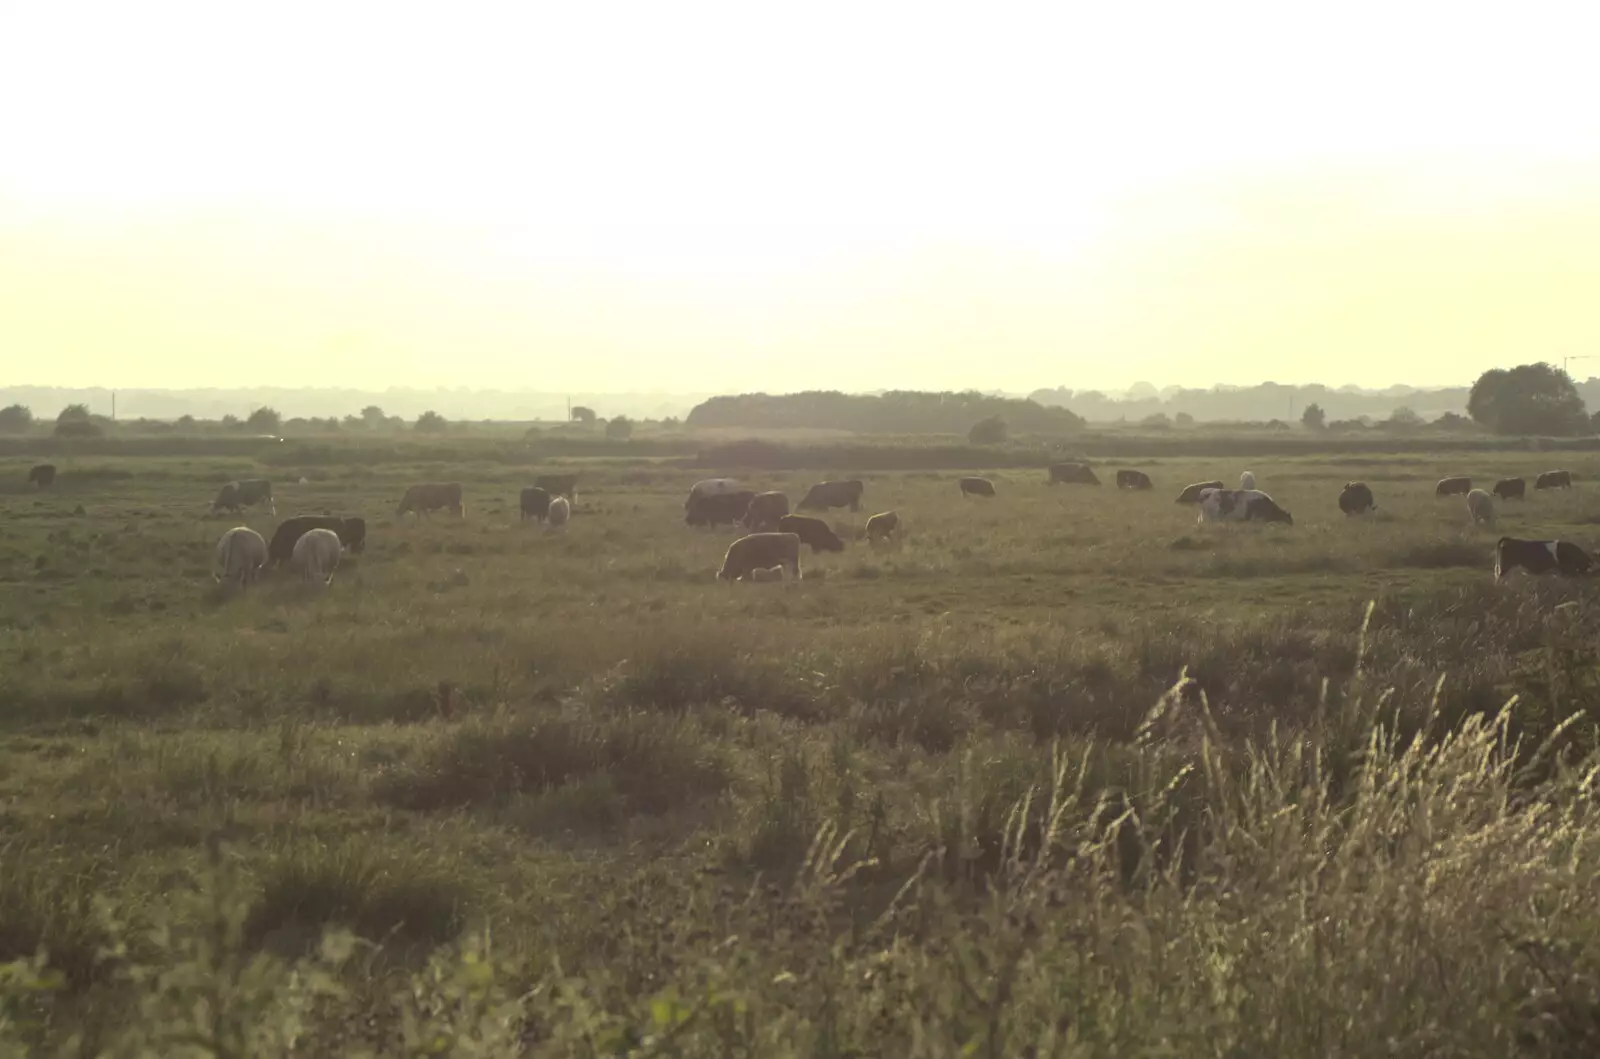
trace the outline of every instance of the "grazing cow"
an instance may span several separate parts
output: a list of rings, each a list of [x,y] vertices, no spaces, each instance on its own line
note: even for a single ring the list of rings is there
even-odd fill
[[[525,521],[530,517],[543,522],[547,516],[551,502],[551,494],[543,488],[535,486],[522,489],[519,496],[519,521]]]
[[[253,505],[265,502],[272,514],[276,514],[275,503],[273,498],[271,482],[266,479],[247,479],[227,483],[219,491],[211,506],[212,513],[226,509],[236,512]]]
[[[826,481],[813,485],[802,500],[796,506],[796,510],[820,509],[824,510],[842,507],[848,507],[853,512],[859,511],[865,484],[860,480],[848,480],[846,481]]]
[[[301,535],[294,545],[292,556],[293,565],[299,568],[303,580],[330,583],[334,572],[339,563],[343,548],[339,537],[333,530],[325,528],[314,528]]]
[[[738,491],[739,486],[735,479],[729,478],[712,478],[698,481],[692,486],[688,498],[685,503],[686,510],[695,499],[702,496],[717,495]]]
[[[1495,577],[1498,581],[1513,569],[1520,566],[1532,575],[1556,572],[1567,577],[1588,575],[1593,567],[1593,559],[1578,545],[1563,540],[1535,540],[1501,537],[1496,545]]]
[[[1116,484],[1119,489],[1142,490],[1149,490],[1153,488],[1153,484],[1147,474],[1137,470],[1125,469],[1116,471]]]
[[[1436,497],[1442,497],[1452,495],[1463,495],[1469,493],[1473,487],[1471,477],[1463,476],[1458,477],[1449,477],[1439,480],[1436,486]]]
[[[1362,514],[1377,508],[1371,489],[1363,482],[1349,482],[1343,488],[1338,499],[1338,504],[1342,512],[1348,516]]]
[[[959,478],[959,486],[961,494],[964,498],[970,495],[993,497],[996,495],[992,482],[985,478],[973,476],[968,476]]]
[[[1088,464],[1073,462],[1049,464],[1047,484],[1052,485],[1059,483],[1070,484],[1101,485],[1100,481]]]
[[[1492,492],[1494,496],[1503,500],[1507,500],[1512,498],[1525,499],[1526,484],[1524,479],[1520,477],[1498,480],[1493,487]]]
[[[750,571],[749,579],[754,582],[781,582],[785,580],[785,569],[781,564],[769,568],[757,567]]]
[[[221,570],[220,574],[214,573],[214,581],[229,583],[241,588],[258,578],[260,571],[267,561],[268,553],[266,542],[255,530],[245,526],[239,526],[226,531],[219,540],[216,551],[216,561]]]
[[[1535,490],[1551,488],[1571,488],[1572,484],[1570,472],[1566,470],[1556,470],[1541,473],[1536,477]]]
[[[870,544],[878,539],[891,540],[900,528],[900,520],[897,512],[893,510],[872,515],[867,521],[865,528],[866,538]]]
[[[790,513],[790,505],[787,497],[783,492],[769,491],[754,495],[750,501],[742,521],[745,528],[753,532],[774,531],[780,519]]]
[[[28,484],[36,484],[41,488],[46,488],[52,485],[56,476],[56,465],[46,463],[34,466],[30,471],[27,478]]]
[[[571,503],[565,496],[558,496],[551,500],[548,511],[548,522],[551,529],[563,527],[569,522],[571,515]]]
[[[1223,484],[1219,479],[1205,482],[1191,484],[1182,491],[1176,502],[1180,504],[1199,503],[1203,492],[1209,489],[1223,489]]]
[[[766,532],[746,535],[731,543],[726,553],[723,564],[716,576],[718,580],[733,581],[750,578],[755,569],[770,569],[774,566],[786,567],[793,580],[801,580],[800,553],[800,536],[791,532]]]
[[[841,552],[845,549],[844,543],[823,520],[811,517],[796,515],[787,515],[778,520],[778,531],[782,533],[794,534],[815,553],[820,551]]]
[[[1206,489],[1202,493],[1200,501],[1201,512],[1198,521],[1252,521],[1293,523],[1290,513],[1278,506],[1267,493],[1257,490]]]
[[[458,517],[464,517],[463,493],[460,483],[442,484],[419,484],[408,487],[396,511],[397,516],[410,512],[420,516],[442,508],[449,510]]]
[[[1474,524],[1484,523],[1492,526],[1495,520],[1494,502],[1490,494],[1482,489],[1472,489],[1467,493],[1466,500],[1469,514]]]
[[[559,495],[566,496],[570,501],[575,502],[576,496],[576,484],[579,476],[575,473],[569,474],[549,474],[536,476],[533,486],[544,489],[553,497]]]
[[[747,489],[735,492],[706,495],[693,498],[687,510],[685,521],[689,526],[701,526],[732,525],[743,519],[756,494]]]
[[[359,517],[345,518],[333,516],[295,516],[281,522],[274,531],[268,547],[268,562],[272,565],[287,563],[292,560],[295,545],[304,534],[314,529],[326,529],[335,533],[345,549],[356,553],[364,550],[366,527],[365,520]]]
[[[1244,471],[1240,477],[1240,489],[1245,490],[1256,490],[1256,481],[1252,471]]]

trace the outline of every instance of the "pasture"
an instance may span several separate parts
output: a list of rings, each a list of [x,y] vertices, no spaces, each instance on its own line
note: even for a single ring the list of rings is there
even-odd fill
[[[995,498],[961,496],[957,472],[750,472],[592,459],[522,469],[499,462],[270,469],[243,457],[60,458],[52,489],[24,486],[30,460],[0,461],[0,961],[21,960],[0,984],[0,1040],[124,1054],[204,1040],[207,1054],[462,1054],[1057,1055],[1567,1054],[1598,1033],[1600,830],[1591,818],[1592,710],[1600,680],[1592,583],[1491,575],[1499,534],[1600,544],[1600,457],[1500,452],[1386,457],[1096,461],[1103,486],[1047,485],[1044,468],[994,470]],[[848,543],[843,554],[802,553],[802,582],[719,584],[713,576],[737,530],[686,527],[682,502],[694,480],[722,473],[796,499],[824,477],[864,479],[863,510],[823,515]],[[345,555],[326,589],[280,571],[238,595],[213,584],[214,548],[224,529],[322,513],[366,518],[366,551]],[[1181,487],[1249,469],[1295,525],[1200,524]],[[559,532],[518,519],[517,492],[543,470],[580,474],[571,523]],[[1471,527],[1463,497],[1434,498],[1437,479],[1525,475],[1529,499],[1499,502],[1496,528]],[[394,515],[410,483],[462,482],[466,517]],[[278,513],[206,514],[221,483],[270,476]],[[902,538],[873,549],[860,537],[868,515],[899,511]],[[1336,500],[1349,479],[1372,486],[1378,511],[1347,519]],[[1535,474],[1570,468],[1576,488],[1534,492]],[[1117,467],[1144,470],[1154,491],[1116,490]]]

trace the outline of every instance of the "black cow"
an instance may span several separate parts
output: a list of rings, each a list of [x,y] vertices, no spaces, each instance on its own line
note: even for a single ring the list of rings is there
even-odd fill
[[[52,464],[41,464],[35,466],[30,470],[27,480],[28,484],[36,484],[41,488],[46,488],[52,485],[56,476],[56,467]]]
[[[959,488],[963,497],[970,495],[993,497],[996,495],[992,482],[985,478],[973,476],[959,478]]]
[[[787,515],[778,520],[778,532],[796,534],[802,543],[809,545],[813,553],[824,551],[841,552],[845,549],[844,543],[823,520],[807,516]]]
[[[1348,516],[1360,514],[1376,509],[1374,497],[1369,487],[1363,482],[1349,482],[1343,488],[1338,499],[1338,504],[1342,512]]]
[[[1219,479],[1191,484],[1182,491],[1176,502],[1180,504],[1199,503],[1201,492],[1210,488],[1221,489],[1225,487]]]
[[[1572,488],[1571,473],[1565,469],[1539,473],[1534,486],[1536,490],[1551,488]]]
[[[731,525],[740,522],[746,514],[755,493],[748,490],[692,497],[684,520],[691,526]]]
[[[335,532],[346,549],[358,553],[364,551],[366,528],[365,519],[358,517],[316,516],[295,516],[285,520],[278,525],[268,545],[268,564],[287,563],[291,561],[295,543],[308,531],[319,528],[329,529]]]
[[[859,511],[865,484],[860,480],[848,480],[846,481],[826,481],[813,485],[802,500],[796,506],[796,510],[820,509],[825,510],[834,508],[847,507],[853,512]]]
[[[538,485],[522,489],[519,496],[520,522],[532,518],[543,523],[547,517],[552,499],[551,493]]]
[[[1116,471],[1116,486],[1121,489],[1148,490],[1153,488],[1153,484],[1147,474],[1141,471],[1129,469]]]
[[[1526,484],[1524,479],[1520,477],[1503,479],[1497,481],[1491,490],[1493,495],[1503,500],[1512,498],[1525,499]]]
[[[1575,543],[1559,540],[1534,540],[1502,537],[1497,541],[1495,557],[1495,579],[1500,580],[1512,569],[1520,566],[1529,573],[1536,575],[1555,572],[1567,577],[1588,575],[1593,565],[1593,559]]]
[[[1051,464],[1048,469],[1047,484],[1052,485],[1059,483],[1070,484],[1101,485],[1100,481],[1089,466],[1083,463],[1068,462]]]

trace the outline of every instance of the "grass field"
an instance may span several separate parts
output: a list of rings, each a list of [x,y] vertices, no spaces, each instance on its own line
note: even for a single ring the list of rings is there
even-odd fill
[[[962,500],[952,472],[867,473],[865,510],[828,517],[851,543],[843,555],[803,555],[803,583],[726,585],[713,579],[733,532],[691,530],[681,518],[688,485],[718,471],[578,459],[540,469],[485,463],[267,468],[247,458],[64,458],[55,489],[25,489],[26,458],[0,468],[0,842],[0,1007],[0,1054],[146,1054],[757,1055],[1575,1055],[1600,1047],[1600,826],[1593,818],[1599,615],[1590,583],[1491,577],[1495,536],[1557,536],[1600,547],[1600,454],[1478,453],[1466,455],[1131,462],[1156,480],[1153,494],[1046,484],[1043,469],[995,471],[996,499]],[[369,543],[320,591],[280,575],[236,598],[212,584],[216,538],[241,521],[269,536],[280,517],[328,512],[366,517]],[[1247,468],[1296,524],[1205,526],[1173,499],[1184,484]],[[518,523],[516,493],[538,470],[580,471],[574,518],[564,533]],[[1501,505],[1497,529],[1471,529],[1462,498],[1434,499],[1437,478],[1527,476],[1531,499]],[[209,498],[230,477],[272,477],[279,516],[207,517]],[[466,518],[396,519],[393,508],[409,482],[462,481]],[[907,524],[898,546],[873,550],[854,536],[868,514],[893,507]],[[1346,520],[1335,498],[1352,478],[1372,485],[1379,512]],[[797,499],[823,471],[738,475]],[[1574,490],[1532,493],[1536,472],[1570,468]]]

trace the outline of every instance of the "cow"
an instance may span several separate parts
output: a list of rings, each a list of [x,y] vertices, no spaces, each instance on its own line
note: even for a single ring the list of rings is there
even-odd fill
[[[865,484],[860,480],[848,480],[846,481],[826,481],[813,485],[802,500],[796,506],[796,510],[820,509],[825,510],[834,508],[847,507],[853,512],[859,511]]]
[[[1479,488],[1470,490],[1467,494],[1466,499],[1469,514],[1474,524],[1484,523],[1493,526],[1495,519],[1494,503],[1490,494]]]
[[[28,484],[35,484],[42,489],[52,486],[56,476],[56,465],[46,463],[34,466],[30,471],[27,478]]]
[[[353,552],[364,551],[366,528],[365,520],[359,517],[345,518],[334,516],[296,516],[285,520],[276,527],[268,546],[268,565],[280,565],[291,561],[296,543],[306,533],[314,529],[328,529],[337,535],[343,548]]]
[[[1256,482],[1254,474],[1248,470],[1240,474],[1240,489],[1245,490],[1256,490]]]
[[[1259,490],[1206,489],[1202,493],[1200,502],[1201,512],[1198,521],[1252,521],[1293,523],[1291,514],[1277,505],[1270,496]]]
[[[897,512],[893,510],[872,515],[867,521],[865,528],[866,539],[870,544],[878,539],[891,540],[900,529],[900,520]]]
[[[1339,509],[1347,516],[1363,514],[1377,508],[1371,489],[1363,482],[1349,482],[1343,488],[1338,498]]]
[[[685,502],[685,510],[700,496],[719,495],[740,490],[735,478],[712,478],[701,480],[694,483]]]
[[[325,584],[331,583],[332,576],[339,563],[343,548],[339,537],[335,531],[327,528],[314,528],[301,535],[294,545],[292,556],[293,565],[299,568],[303,581],[319,581]]]
[[[1473,487],[1471,477],[1463,476],[1449,477],[1439,480],[1436,486],[1436,498],[1452,495],[1460,495],[1469,493]]]
[[[771,531],[775,530],[779,520],[790,513],[790,506],[788,498],[783,492],[769,491],[754,495],[750,501],[742,520],[744,527],[752,532]]]
[[[1498,480],[1493,487],[1492,494],[1502,500],[1507,500],[1512,498],[1525,499],[1526,484],[1524,479],[1520,477]]]
[[[749,579],[754,582],[782,582],[785,578],[785,569],[781,564],[769,568],[757,567],[751,570]]]
[[[732,542],[727,550],[722,566],[716,574],[717,581],[731,581],[750,579],[754,569],[771,569],[774,565],[785,567],[793,580],[801,580],[800,553],[800,536],[791,532],[764,532],[743,536]]]
[[[993,483],[985,478],[973,476],[966,476],[959,479],[959,487],[961,494],[964,498],[970,495],[992,497],[996,495]]]
[[[1566,470],[1556,470],[1541,473],[1536,477],[1535,490],[1551,488],[1571,488],[1572,484],[1570,472]]]
[[[1083,463],[1068,462],[1049,464],[1047,484],[1054,485],[1058,483],[1067,484],[1102,485],[1100,481],[1089,466]]]
[[[456,517],[464,517],[463,493],[460,483],[417,484],[408,487],[396,511],[397,516],[411,511],[419,517],[441,508],[449,509]]]
[[[844,542],[823,520],[811,517],[796,515],[786,515],[778,520],[778,532],[794,534],[815,553],[820,551],[841,552],[845,549]]]
[[[258,532],[246,526],[238,526],[227,531],[220,537],[216,550],[216,563],[221,569],[220,574],[214,573],[214,580],[220,583],[226,582],[241,588],[258,578],[261,568],[267,563],[268,553],[266,542]]]
[[[1147,474],[1137,470],[1125,469],[1116,471],[1116,484],[1119,489],[1142,490],[1148,490],[1153,488],[1153,484]]]
[[[747,489],[735,492],[705,495],[692,499],[684,519],[689,526],[702,526],[731,525],[742,521],[755,494]]]
[[[541,487],[534,486],[521,489],[519,496],[519,521],[525,521],[531,517],[543,523],[548,513],[552,499],[549,492]]]
[[[249,506],[265,502],[272,514],[276,514],[275,503],[273,498],[271,482],[266,479],[246,479],[227,483],[220,490],[210,506],[213,513],[223,510],[238,512]]]
[[[1182,491],[1176,502],[1180,504],[1199,503],[1203,491],[1210,489],[1223,489],[1223,484],[1219,479],[1205,482],[1191,484]]]
[[[1567,577],[1588,575],[1593,567],[1593,560],[1583,549],[1569,541],[1557,540],[1535,540],[1501,537],[1497,542],[1495,556],[1495,580],[1500,580],[1513,569],[1519,566],[1533,575],[1555,572]]]
[[[560,495],[565,496],[573,503],[576,498],[576,484],[579,477],[575,472],[570,474],[549,474],[536,476],[533,485],[546,490],[552,497]]]
[[[551,500],[548,511],[548,521],[551,529],[563,527],[569,522],[571,514],[571,503],[565,496],[558,496]]]

